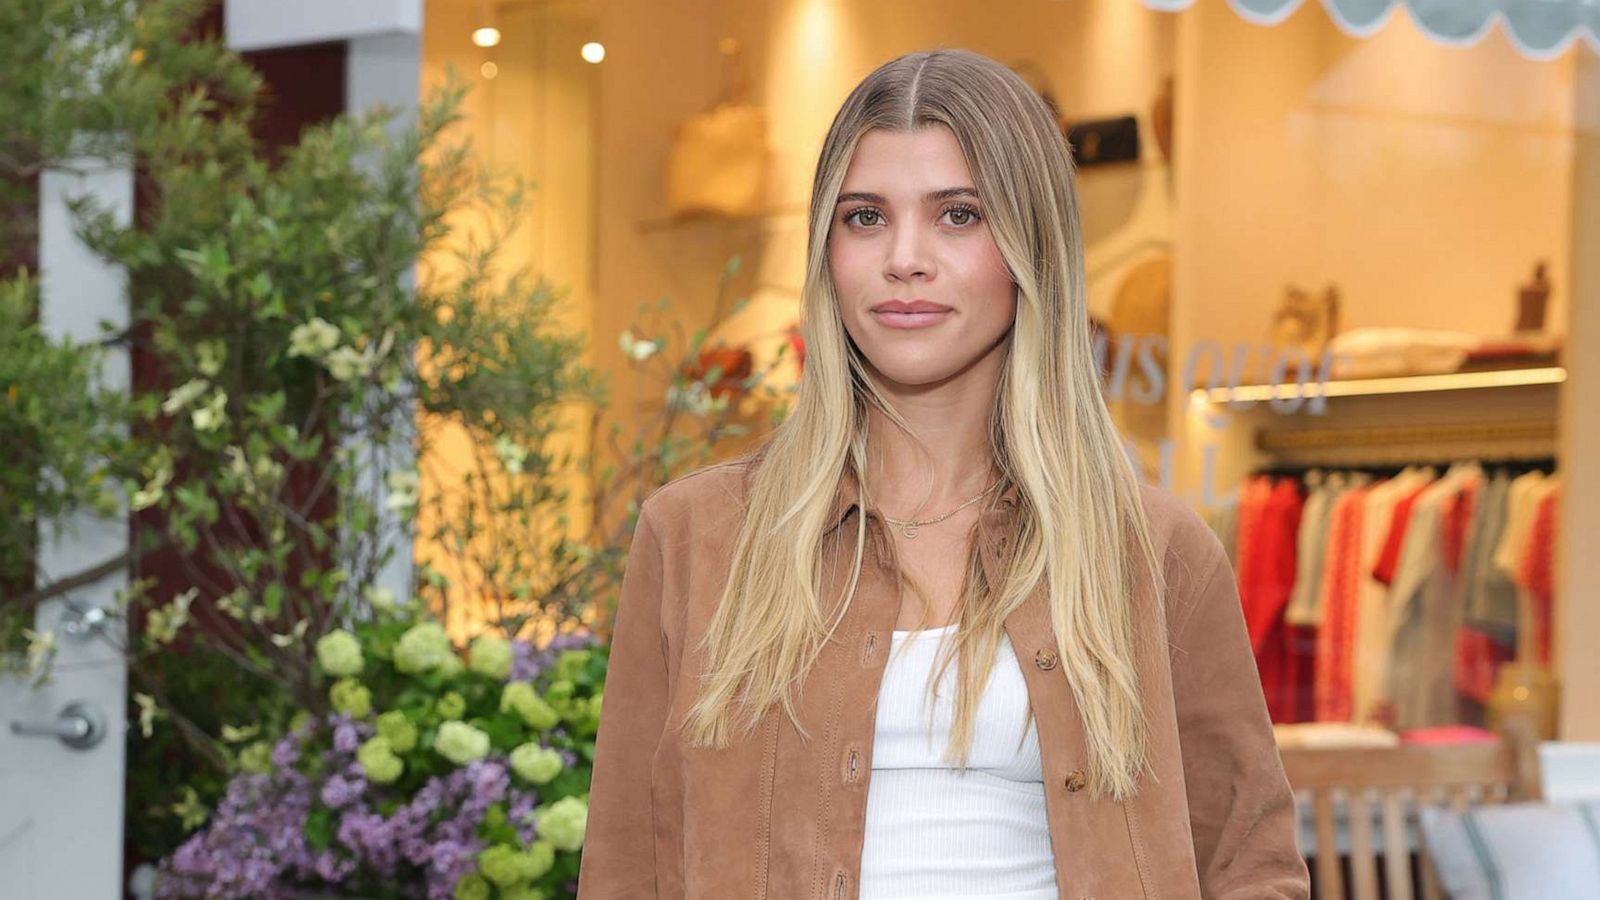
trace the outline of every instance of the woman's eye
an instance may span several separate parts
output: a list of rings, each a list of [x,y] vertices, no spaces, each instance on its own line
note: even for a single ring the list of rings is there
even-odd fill
[[[952,223],[963,227],[970,224],[975,220],[979,218],[977,211],[967,207],[954,207],[947,211],[947,215],[952,216]],[[958,219],[954,217],[963,217]]]
[[[878,210],[868,207],[862,207],[845,214],[846,223],[853,222],[859,226],[868,227],[882,224],[882,215]],[[960,228],[969,227],[982,217],[976,209],[963,206],[946,209],[943,214],[950,218],[952,224]]]

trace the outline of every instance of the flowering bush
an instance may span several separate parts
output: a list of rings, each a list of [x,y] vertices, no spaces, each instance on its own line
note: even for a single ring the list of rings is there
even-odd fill
[[[391,613],[349,629],[335,629],[316,640],[315,677],[329,695],[329,714],[300,713],[281,734],[252,741],[258,730],[244,730],[234,774],[210,819],[162,863],[158,895],[165,898],[289,898],[317,889],[366,898],[471,900],[573,897],[587,813],[588,789],[608,650],[585,633],[558,636],[540,650],[527,641],[479,636],[462,655],[437,624]]]

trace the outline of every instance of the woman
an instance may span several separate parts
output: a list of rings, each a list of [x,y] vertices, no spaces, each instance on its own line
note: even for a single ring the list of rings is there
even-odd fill
[[[579,888],[581,898],[1101,898],[1160,897],[1305,898],[1307,871],[1295,847],[1293,802],[1274,745],[1228,559],[1199,517],[1171,495],[1135,481],[1099,391],[1085,308],[1081,238],[1070,154],[1043,103],[1011,70],[972,52],[950,50],[901,56],[872,73],[849,96],[826,137],[815,176],[802,325],[808,357],[793,412],[756,453],[679,478],[653,494],[641,509],[615,622]]]

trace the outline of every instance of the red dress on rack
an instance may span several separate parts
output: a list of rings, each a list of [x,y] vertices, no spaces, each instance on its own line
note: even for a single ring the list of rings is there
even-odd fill
[[[1272,721],[1281,723],[1301,720],[1311,713],[1312,655],[1314,640],[1305,629],[1288,626],[1283,617],[1297,574],[1297,540],[1304,499],[1298,480],[1284,478],[1273,484],[1269,476],[1259,476],[1248,482],[1241,494],[1238,543],[1238,581],[1244,614]]]

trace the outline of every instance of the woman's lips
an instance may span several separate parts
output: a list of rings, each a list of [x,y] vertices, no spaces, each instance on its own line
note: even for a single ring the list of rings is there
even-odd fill
[[[944,309],[937,311],[909,312],[896,312],[888,310],[873,310],[872,314],[880,324],[890,328],[901,329],[914,329],[928,327],[943,321],[954,310]]]

